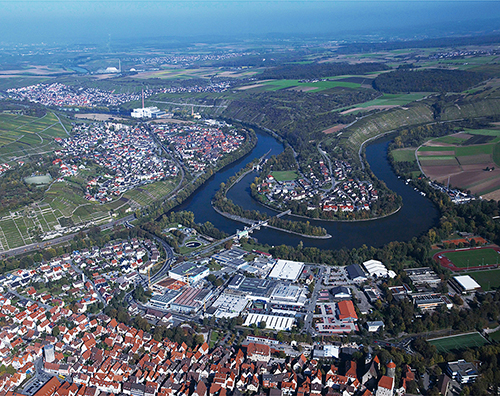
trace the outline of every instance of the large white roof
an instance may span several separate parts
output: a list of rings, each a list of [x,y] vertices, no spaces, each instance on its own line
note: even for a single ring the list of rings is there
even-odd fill
[[[293,281],[297,280],[303,268],[304,264],[305,263],[286,260],[278,260],[273,269],[269,275],[269,278],[274,279],[286,280]]]
[[[466,290],[473,290],[477,289],[481,287],[471,276],[467,275],[463,275],[461,276],[455,276],[454,279]]]
[[[363,264],[366,269],[370,275],[385,276],[387,276],[388,272],[387,268],[380,261],[376,260],[369,260],[363,263]]]

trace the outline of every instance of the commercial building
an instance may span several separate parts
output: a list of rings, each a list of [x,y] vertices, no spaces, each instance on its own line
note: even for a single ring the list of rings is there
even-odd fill
[[[464,360],[460,360],[452,362],[448,362],[447,367],[447,374],[452,378],[456,380],[461,384],[471,383],[475,381],[479,374],[477,368],[473,363],[467,362]]]
[[[338,308],[339,314],[338,316],[341,321],[350,322],[354,322],[358,320],[357,314],[356,314],[354,306],[351,300],[343,300],[345,301],[341,301],[337,304]]]
[[[214,303],[211,307],[217,308],[214,314],[215,318],[230,318],[237,317],[246,307],[248,303],[248,299],[246,297],[242,296],[231,295],[223,293],[219,297]]]
[[[283,280],[294,282],[298,279],[304,267],[304,263],[286,260],[278,260],[274,267],[268,276],[270,279]]]
[[[456,276],[451,279],[451,282],[454,287],[463,294],[464,294],[475,291],[481,289],[481,287],[471,276],[467,275],[462,275],[464,276]]]
[[[337,286],[330,291],[334,298],[339,299],[351,299],[352,295],[352,291],[348,287],[342,286]]]
[[[363,265],[371,277],[387,277],[394,278],[396,275],[394,271],[389,271],[382,262],[381,262],[377,260],[369,260],[365,262],[364,261]]]
[[[327,344],[323,345],[314,345],[313,354],[313,358],[316,359],[325,359],[334,358],[338,359],[340,354],[340,347],[336,345],[332,345]]]
[[[201,280],[209,275],[209,268],[204,265],[199,265],[195,263],[191,262],[184,262],[176,267],[169,271],[169,276],[175,280],[186,281],[190,285],[195,284]]]
[[[366,274],[359,264],[353,264],[348,266],[347,265],[346,269],[348,276],[350,280],[356,283],[361,283],[367,280],[368,279]]]

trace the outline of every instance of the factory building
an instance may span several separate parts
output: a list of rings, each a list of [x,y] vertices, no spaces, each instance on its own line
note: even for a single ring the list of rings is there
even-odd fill
[[[190,285],[195,284],[209,275],[209,268],[204,265],[199,265],[192,262],[184,262],[176,267],[169,271],[169,276],[175,280],[184,281]]]
[[[268,278],[272,279],[289,281],[294,282],[298,279],[304,267],[304,263],[286,260],[278,260],[269,275]]]

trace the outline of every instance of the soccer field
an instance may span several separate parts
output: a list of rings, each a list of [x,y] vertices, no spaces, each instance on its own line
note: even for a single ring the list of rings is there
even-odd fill
[[[479,347],[485,345],[489,343],[480,333],[476,332],[471,333],[453,336],[439,338],[427,340],[430,344],[436,346],[438,352],[445,353],[455,350],[463,350],[463,349]]]
[[[448,258],[456,267],[460,268],[475,267],[479,267],[485,265],[494,265],[500,263],[500,255],[495,249],[491,248],[485,248],[481,249],[478,249],[448,252],[441,254]]]

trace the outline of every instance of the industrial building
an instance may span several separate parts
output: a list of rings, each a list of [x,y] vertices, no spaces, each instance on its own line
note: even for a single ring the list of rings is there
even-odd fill
[[[302,306],[306,303],[307,297],[305,291],[303,287],[280,283],[275,287],[270,296],[270,302],[277,304],[288,305],[297,305]]]
[[[242,296],[231,295],[223,293],[219,297],[211,307],[216,308],[214,315],[217,318],[232,318],[236,317],[245,309],[247,305],[249,300]]]
[[[294,282],[298,279],[304,267],[304,263],[286,260],[278,260],[274,267],[268,276],[270,279],[283,280]]]
[[[169,276],[174,279],[187,282],[190,285],[195,284],[201,280],[209,275],[209,268],[204,265],[199,265],[192,262],[185,262],[175,267],[169,271]]]
[[[451,283],[453,287],[454,287],[463,294],[476,291],[480,289],[481,289],[481,287],[471,276],[467,275],[462,275],[464,276],[456,276],[452,278],[450,283]]]
[[[273,290],[276,285],[276,281],[271,280],[267,279],[253,278],[248,278],[242,275],[235,275],[230,282],[227,289],[232,289],[234,293],[238,293],[245,296],[251,300],[261,300],[269,302],[270,296]]]
[[[170,309],[179,312],[185,313],[189,313],[196,312],[202,308],[205,302],[209,299],[212,294],[211,290],[197,288],[187,287],[182,294],[177,297],[170,305]]]
[[[163,311],[167,310],[170,306],[170,305],[181,293],[180,291],[172,290],[167,290],[165,294],[161,295],[154,295],[150,300],[147,305],[153,308],[153,309],[157,309]]]
[[[161,118],[165,116],[167,114],[163,111],[162,111],[156,107],[141,107],[143,108],[138,108],[134,109],[131,113],[131,117],[136,118]]]
[[[292,316],[278,315],[271,315],[260,313],[249,313],[245,321],[244,326],[250,326],[253,324],[258,325],[262,322],[265,322],[266,326],[266,329],[283,330],[290,331],[296,319]]]

